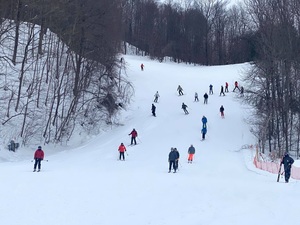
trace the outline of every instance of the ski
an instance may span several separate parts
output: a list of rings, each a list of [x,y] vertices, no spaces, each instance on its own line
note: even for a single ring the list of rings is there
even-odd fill
[[[138,145],[138,143],[136,144],[130,144],[126,146],[131,147],[132,147],[136,145]]]

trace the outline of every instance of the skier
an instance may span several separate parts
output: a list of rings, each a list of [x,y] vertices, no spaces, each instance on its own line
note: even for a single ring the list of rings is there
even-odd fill
[[[152,105],[152,109],[151,107],[152,114],[155,118],[156,116],[156,112],[155,114],[156,108],[156,107],[153,103]]]
[[[188,163],[192,163],[194,154],[195,154],[195,149],[192,144],[188,149]]]
[[[208,100],[208,94],[206,92],[203,97],[204,97],[204,104],[207,104]]]
[[[119,153],[119,160],[122,160],[122,158],[124,162],[125,160],[125,155],[124,154],[126,150],[126,148],[122,142],[118,149]]]
[[[223,85],[222,87],[221,85],[220,97],[222,93],[223,95],[224,96],[225,96],[224,89]]]
[[[213,85],[211,83],[209,86],[209,94],[212,95],[213,93]]]
[[[245,96],[244,95],[244,90],[243,86],[241,86],[240,93],[241,97]]]
[[[282,164],[284,165],[285,181],[287,184],[289,181],[289,180],[291,173],[291,167],[294,162],[293,158],[291,158],[287,152],[286,152],[281,162],[281,166]]]
[[[178,148],[174,148],[174,151],[176,155],[175,166],[176,170],[178,170],[179,161],[180,155],[177,149]]]
[[[158,99],[160,96],[158,92],[159,91],[157,91],[154,96],[155,97],[154,102],[156,102],[157,104],[158,100]]]
[[[183,103],[182,104],[182,108],[185,114],[189,114],[188,110],[187,109],[188,106]]]
[[[142,63],[140,67],[141,67],[141,71],[145,70],[144,69],[144,64]]]
[[[205,127],[203,127],[201,131],[202,135],[202,140],[205,140],[205,136],[207,132],[207,128]]]
[[[196,91],[195,94],[195,99],[193,100],[198,102],[199,101],[198,97],[198,93]]]
[[[174,173],[176,173],[176,162],[177,154],[174,149],[175,148],[171,148],[171,153],[170,151],[168,159],[169,165],[169,172],[167,173],[170,173],[173,166]]]
[[[41,166],[41,162],[44,158],[44,153],[41,146],[38,146],[38,149],[35,151],[34,156],[35,163],[34,164],[34,168],[33,172],[35,172],[37,167],[38,167],[37,173],[38,172],[40,172]]]
[[[206,129],[207,119],[204,115],[202,118],[202,127],[205,127]]]
[[[131,135],[131,144],[132,146],[134,141],[134,145],[138,144],[136,142],[136,138],[138,135],[136,130],[134,129],[131,131],[132,132],[127,135]]]
[[[240,88],[238,87],[238,83],[239,82],[235,81],[235,86],[233,90],[234,93],[237,88],[240,92]]]
[[[225,92],[229,92],[228,87],[229,85],[227,81],[225,84]]]
[[[180,96],[183,95],[183,89],[179,84],[177,90]]]
[[[220,108],[221,117],[224,118],[224,108],[222,104]]]

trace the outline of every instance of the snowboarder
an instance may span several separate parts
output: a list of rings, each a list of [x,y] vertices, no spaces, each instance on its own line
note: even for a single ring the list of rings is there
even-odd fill
[[[122,142],[118,149],[119,153],[119,160],[122,160],[122,158],[125,162],[125,155],[124,154],[126,150],[126,148]]]
[[[182,104],[182,108],[185,114],[189,114],[188,109],[187,111],[188,106],[183,103]]]
[[[175,166],[176,170],[178,170],[179,161],[180,155],[177,149],[178,148],[174,148],[174,150],[176,155]]]
[[[176,173],[176,162],[177,154],[174,149],[175,148],[171,148],[171,153],[170,151],[168,159],[169,165],[169,172],[167,173],[170,173],[173,166],[174,173]]]
[[[224,108],[222,104],[220,108],[221,117],[224,118]]]
[[[203,127],[201,131],[202,135],[202,140],[205,140],[205,136],[207,132],[207,128],[205,127]]]
[[[156,111],[155,113],[156,109],[156,107],[153,103],[151,109],[152,112],[152,114],[155,118],[156,116]]]
[[[291,173],[291,167],[294,162],[293,158],[291,158],[287,152],[286,152],[281,162],[281,166],[282,164],[284,165],[285,181],[287,184],[289,181],[289,180]]]
[[[225,84],[225,92],[229,92],[228,87],[229,85],[227,81]]]
[[[204,97],[204,104],[207,104],[208,102],[208,94],[206,92],[203,97]]]
[[[233,90],[234,93],[237,88],[240,92],[240,88],[238,87],[238,83],[239,82],[235,81],[235,86]]]
[[[141,71],[145,70],[144,69],[144,64],[142,63],[140,67],[141,67]]]
[[[209,94],[212,95],[213,93],[213,85],[211,83],[209,86]]]
[[[159,91],[157,91],[154,96],[155,97],[154,102],[156,102],[157,104],[158,100],[158,99],[160,96],[158,92]]]
[[[136,142],[136,138],[138,135],[136,130],[134,129],[131,131],[132,132],[127,135],[131,135],[131,144],[132,146],[134,142],[134,145],[138,144]]]
[[[202,127],[205,127],[206,129],[207,119],[204,115],[202,118]]]
[[[225,96],[224,89],[223,85],[221,86],[220,97],[222,93],[224,97]]]
[[[195,154],[195,149],[192,144],[188,149],[188,163],[192,163],[194,154]]]
[[[34,168],[33,172],[35,172],[37,167],[38,167],[37,173],[38,172],[41,170],[41,162],[44,158],[44,153],[41,146],[38,146],[38,149],[35,151],[34,156],[35,163],[34,164]]]
[[[183,89],[179,84],[177,90],[180,96],[183,95]]]
[[[195,99],[193,100],[198,102],[199,101],[198,97],[198,93],[196,91],[195,94]]]

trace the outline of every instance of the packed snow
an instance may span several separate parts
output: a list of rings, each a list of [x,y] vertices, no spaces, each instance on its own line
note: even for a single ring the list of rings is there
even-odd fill
[[[210,67],[152,61],[146,57],[132,56],[124,56],[128,71],[127,75],[135,87],[135,95],[131,105],[122,110],[120,126],[105,127],[100,135],[93,137],[87,137],[85,142],[73,141],[67,146],[42,146],[46,156],[40,173],[33,173],[33,154],[39,144],[27,148],[21,147],[15,152],[10,152],[2,146],[0,153],[0,174],[1,224],[10,225],[28,225],[32,224],[55,225],[177,225],[242,225],[265,224],[276,225],[297,223],[299,210],[297,206],[300,193],[299,182],[292,179],[286,184],[282,178],[278,184],[276,175],[256,169],[252,163],[255,150],[242,147],[256,144],[254,136],[250,132],[250,125],[246,123],[251,109],[242,103],[242,97],[236,92],[232,92],[234,81],[238,81],[242,85],[242,77],[249,64],[218,66]],[[171,147],[176,147],[180,154],[179,169],[178,173],[168,173],[168,156]],[[204,114],[208,119],[206,140],[201,140],[201,119]],[[192,164],[187,163],[187,150],[192,143],[197,150]],[[125,161],[118,161],[118,147],[122,141],[126,146]],[[129,133],[134,128],[138,131],[137,146],[131,146]],[[154,95],[158,91],[160,95],[159,102],[155,103],[157,117],[152,116],[151,111]],[[209,96],[207,105],[203,105],[203,95],[208,91],[211,83],[215,94]],[[220,86],[229,83],[229,93],[220,97]],[[179,97],[177,91],[178,84],[182,86],[185,95]],[[188,107],[189,114],[185,115],[181,107],[183,101]],[[222,104],[225,109],[225,119],[221,118],[219,109]],[[199,96],[199,102],[194,102],[195,91]],[[143,72],[140,68],[141,63],[145,65]],[[78,134],[77,140],[84,139]]]

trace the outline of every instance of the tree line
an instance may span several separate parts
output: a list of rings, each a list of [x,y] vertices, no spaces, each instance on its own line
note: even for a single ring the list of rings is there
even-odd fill
[[[259,141],[259,145],[263,152],[267,151],[272,152],[278,156],[282,156],[286,152],[293,152],[299,158],[300,130],[300,61],[300,2],[297,0],[275,0],[273,1],[247,0],[247,9],[252,19],[253,26],[257,33],[257,60],[253,61],[251,69],[246,73],[245,80],[248,84],[248,94],[245,100],[251,104],[254,108],[253,131]]]
[[[228,2],[219,0],[214,1],[208,0],[203,0],[185,1],[185,4],[172,3],[172,1],[162,4],[152,0],[125,0],[123,8],[123,40],[137,47],[154,59],[162,60],[167,56],[176,62],[192,63],[206,65],[217,65],[247,62],[254,60],[256,55],[255,47],[254,43],[255,39],[255,33],[248,24],[248,16],[246,10],[241,6],[236,6],[228,7]]]

